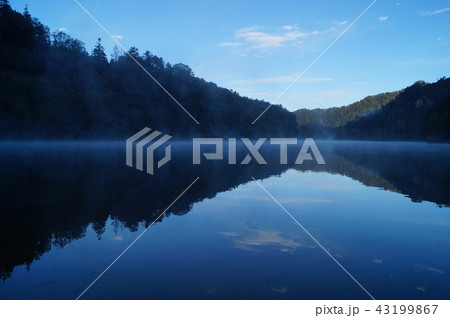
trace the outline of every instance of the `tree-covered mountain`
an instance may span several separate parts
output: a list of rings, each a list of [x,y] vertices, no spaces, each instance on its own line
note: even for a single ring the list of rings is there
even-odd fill
[[[450,141],[450,79],[443,78],[434,83],[426,83],[422,81],[418,81],[411,86],[399,91],[369,96],[360,101],[347,106],[324,109],[302,109],[295,111],[300,135],[327,138],[377,140],[417,140],[440,141]]]
[[[300,135],[321,135],[325,136],[331,133],[330,128],[334,128],[341,127],[351,122],[375,112],[379,110],[392,100],[396,98],[401,91],[394,91],[396,92],[384,93],[373,96],[369,96],[359,101],[347,106],[327,108],[328,109],[305,109],[305,108],[294,111],[299,127]]]
[[[7,0],[0,0],[0,135],[2,139],[98,139],[115,138],[122,139],[147,126],[181,138],[195,136],[280,136],[297,134],[297,125],[294,115],[280,106],[275,106],[253,126],[253,121],[270,103],[239,96],[237,93],[196,77],[188,66],[183,64],[172,65],[147,51],[141,55],[136,47],[130,48],[128,56],[115,48],[112,58],[108,60],[100,39],[90,55],[82,42],[63,32],[50,33],[49,29],[30,15],[26,8],[23,14],[13,10]],[[185,107],[200,124],[195,123],[168,95],[162,88],[145,73],[129,55],[135,59],[169,92]]]
[[[100,38],[92,52],[88,53],[83,43],[63,32],[50,32],[49,28],[30,15],[27,9],[22,13],[14,11],[7,0],[0,0],[0,139],[123,139],[146,126],[180,138],[189,138],[193,136],[244,137],[258,137],[295,136],[324,138],[389,140],[393,139],[450,141],[450,80],[444,79],[432,84],[419,82],[403,90],[366,97],[360,101],[347,106],[313,110],[301,109],[292,113],[278,105],[274,106],[252,126],[251,122],[269,106],[267,102],[251,99],[195,76],[189,66],[179,63],[173,65],[147,51],[143,55],[133,46],[125,55],[115,46],[111,59],[107,58]],[[138,61],[199,123],[190,118],[162,88],[141,69],[134,60]]]
[[[357,120],[335,130],[336,137],[350,139],[402,140],[450,141],[450,79],[443,78],[435,83],[431,84],[419,81],[404,90],[394,99],[379,111],[371,115],[360,118]]]

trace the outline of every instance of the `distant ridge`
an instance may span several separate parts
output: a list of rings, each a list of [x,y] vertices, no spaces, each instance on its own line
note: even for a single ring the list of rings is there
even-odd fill
[[[299,128],[299,135],[323,138],[377,140],[405,140],[450,141],[450,79],[445,77],[432,84],[422,81],[418,81],[403,90],[366,97],[360,101],[347,106],[313,110],[301,109],[294,112]]]
[[[325,131],[325,128],[334,128],[341,127],[364,116],[375,112],[379,110],[399,95],[401,91],[393,91],[395,92],[383,93],[366,97],[359,101],[346,106],[323,109],[301,109],[294,111],[297,122],[299,125],[300,133],[307,134],[316,134]]]
[[[397,97],[387,104],[379,111],[369,116],[362,117],[357,120],[335,130],[335,135],[339,138],[376,139],[379,140],[416,140],[439,141],[450,141],[450,79],[443,78],[436,82],[431,84],[422,81],[418,81],[413,85],[403,90]]]

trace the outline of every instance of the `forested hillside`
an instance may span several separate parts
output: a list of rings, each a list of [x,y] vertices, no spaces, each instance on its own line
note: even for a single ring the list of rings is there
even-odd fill
[[[435,83],[430,84],[420,81],[407,88],[378,112],[361,118],[335,130],[335,137],[349,139],[403,140],[450,141],[450,79],[443,78]]]
[[[50,32],[49,28],[31,16],[26,7],[23,13],[14,11],[7,0],[0,0],[0,139],[123,139],[146,126],[180,138],[189,138],[194,136],[243,137],[259,137],[294,136],[322,138],[392,140],[417,140],[450,141],[450,80],[444,78],[432,84],[419,81],[404,90],[370,96],[348,106],[312,110],[300,109],[292,113],[278,105],[274,106],[252,126],[254,119],[270,104],[266,102],[242,97],[237,93],[195,76],[190,67],[180,63],[172,65],[149,51],[140,54],[138,49],[132,46],[126,54],[115,47],[112,56],[108,59],[100,38],[92,51],[88,52],[82,42],[63,32]],[[137,61],[157,79],[161,85],[177,99],[199,123],[190,118],[132,59]]]
[[[450,141],[450,79],[443,78],[435,83],[427,83],[420,81],[409,87],[399,91],[369,96],[360,101],[347,106],[324,109],[302,109],[295,111],[299,128],[299,135],[304,136],[312,136],[318,138],[324,138],[376,140],[403,140]]]
[[[371,114],[379,110],[388,103],[397,97],[400,91],[394,91],[396,92],[384,93],[373,96],[369,96],[359,101],[347,106],[327,108],[328,109],[300,109],[294,112],[299,126],[300,134],[305,135],[315,135],[330,136],[331,132],[330,128],[334,128],[341,127],[360,118]]]
[[[198,121],[198,125],[128,56],[116,48],[110,60],[106,55],[100,39],[92,52],[88,52],[82,42],[63,32],[50,32],[49,28],[30,15],[26,8],[23,14],[13,11],[7,0],[0,0],[1,23],[0,28],[0,139],[123,139],[146,126],[181,138],[196,136],[280,136],[297,134],[297,125],[294,115],[280,106],[274,106],[254,125],[250,124],[269,104],[265,102],[242,97],[236,93],[194,76],[193,72],[187,65],[166,63],[163,59],[147,51],[141,55],[136,47],[130,48],[129,53],[145,67]]]

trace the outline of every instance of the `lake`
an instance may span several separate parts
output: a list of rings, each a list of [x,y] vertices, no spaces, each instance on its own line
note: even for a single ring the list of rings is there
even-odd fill
[[[120,142],[25,142],[0,144],[0,299],[75,299],[155,220],[154,225],[83,294],[81,299],[370,299],[369,295],[337,264],[336,259],[375,299],[450,299],[450,145],[406,142],[369,142],[317,141],[326,164],[321,166],[312,160],[296,166],[291,159],[285,166],[276,162],[278,152],[262,149],[268,165],[257,165],[253,159],[248,165],[229,165],[223,161],[204,161],[199,165],[192,165],[191,143],[179,141],[172,146],[172,160],[151,175],[125,165],[125,144]],[[198,177],[197,181],[159,218],[160,214]],[[303,230],[301,225],[325,248],[329,255]],[[264,188],[284,207],[285,211],[266,193]]]

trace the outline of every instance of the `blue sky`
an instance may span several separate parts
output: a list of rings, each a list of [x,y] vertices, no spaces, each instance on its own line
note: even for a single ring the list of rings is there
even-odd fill
[[[234,90],[243,95],[273,102],[311,62],[357,17],[374,0],[262,1],[206,1],[181,1],[177,0],[157,1],[132,0],[124,1],[78,0],[112,34],[127,48],[137,46],[142,54],[147,50],[173,64],[181,62],[189,65],[197,76]],[[432,82],[443,76],[450,77],[450,0],[402,0],[396,1],[378,0],[277,102],[289,109],[341,106],[358,100],[368,95],[400,89],[410,85],[417,80]],[[90,52],[100,36],[109,54],[115,43],[71,0],[11,0],[11,7],[21,12],[27,3],[32,15],[38,18],[53,31],[60,28],[85,43]]]

